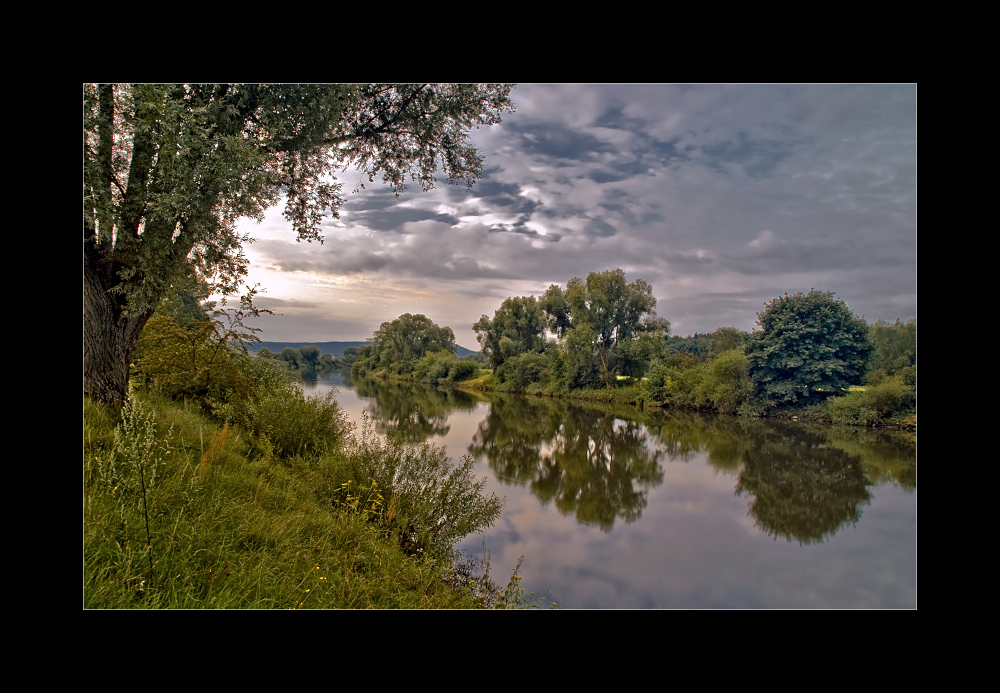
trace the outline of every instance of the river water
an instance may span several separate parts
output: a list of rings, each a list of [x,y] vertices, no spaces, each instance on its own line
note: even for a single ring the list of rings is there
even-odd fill
[[[336,388],[338,401],[355,423],[366,411],[380,431],[402,427],[411,441],[443,445],[453,459],[472,454],[487,490],[507,499],[501,519],[483,535],[467,537],[458,548],[480,555],[488,548],[494,581],[503,584],[522,555],[523,588],[567,608],[916,608],[916,434],[727,417],[596,406],[549,398],[479,395],[423,386],[369,381],[351,383],[334,374],[306,388],[308,395]]]

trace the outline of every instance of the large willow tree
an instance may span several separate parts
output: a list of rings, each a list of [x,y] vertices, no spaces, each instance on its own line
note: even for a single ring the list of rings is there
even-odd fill
[[[324,214],[336,215],[344,200],[333,174],[351,164],[372,183],[378,176],[398,195],[409,179],[426,191],[434,187],[439,166],[451,182],[472,185],[482,174],[483,157],[467,140],[472,127],[499,123],[502,112],[513,112],[509,85],[99,85],[84,87],[84,393],[100,401],[121,402],[127,395],[130,359],[144,325],[172,283],[190,275],[192,266],[221,293],[235,292],[248,271],[242,246],[251,239],[237,232],[237,220],[243,216],[261,220],[265,211],[285,196],[285,214],[299,240],[321,240],[320,227]]]

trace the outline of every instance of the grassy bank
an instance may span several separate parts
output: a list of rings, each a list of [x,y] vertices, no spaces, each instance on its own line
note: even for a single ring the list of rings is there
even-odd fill
[[[909,430],[916,430],[915,395],[913,388],[897,376],[883,380],[874,386],[853,388],[842,397],[832,397],[823,403],[801,408],[782,408],[773,406],[763,406],[756,410],[762,415],[774,418],[806,420],[814,422]],[[450,384],[454,387],[472,392],[507,392],[515,394],[526,394],[640,407],[718,412],[709,397],[690,397],[682,403],[660,401],[649,396],[647,388],[634,382],[611,389],[602,388],[594,389],[564,390],[549,384],[533,383],[525,387],[517,387],[509,383],[499,384],[490,370],[482,369],[474,378]]]
[[[448,550],[455,538],[488,526],[499,514],[499,503],[483,496],[465,465],[451,465],[441,450],[379,439],[369,429],[345,430],[338,448],[318,454],[277,455],[267,437],[209,417],[196,406],[137,392],[121,413],[84,399],[84,608],[461,608],[526,606],[529,602],[513,576],[505,587],[493,584],[487,570],[457,560]]]

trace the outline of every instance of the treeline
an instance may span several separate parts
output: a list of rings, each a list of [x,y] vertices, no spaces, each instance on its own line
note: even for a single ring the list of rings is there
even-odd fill
[[[334,371],[349,371],[360,354],[360,347],[347,347],[342,357],[336,357],[329,353],[320,354],[320,349],[315,345],[308,345],[297,349],[290,347],[284,348],[281,352],[276,354],[265,347],[260,348],[257,352],[258,357],[271,359],[284,364],[288,370],[302,380],[309,381],[314,380],[319,376],[328,374]]]
[[[481,347],[477,363],[456,357],[453,332],[420,315],[407,314],[390,323],[384,323],[353,364],[352,376],[389,376],[440,384],[460,382],[485,389],[648,403],[657,406],[756,416],[787,410],[844,423],[875,424],[912,415],[915,410],[916,370],[916,321],[890,323],[880,320],[870,326],[830,292],[813,291],[774,298],[757,316],[759,329],[749,333],[729,326],[685,337],[670,336],[670,322],[656,314],[656,299],[645,280],[627,281],[624,270],[616,269],[569,280],[565,286],[551,285],[542,296],[516,296],[506,299],[491,317],[484,315],[473,326]]]

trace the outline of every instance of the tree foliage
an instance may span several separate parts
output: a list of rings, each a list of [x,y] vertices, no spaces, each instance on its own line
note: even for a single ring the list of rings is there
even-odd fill
[[[245,343],[256,340],[255,329],[244,324],[246,317],[259,315],[260,310],[252,306],[252,295],[243,298],[240,309],[217,309],[210,316],[202,317],[197,314],[185,322],[178,322],[176,312],[170,309],[183,304],[183,300],[165,302],[148,322],[133,354],[137,380],[170,397],[192,397],[205,405],[216,406],[229,396],[246,397],[256,396],[254,381],[245,371],[249,356]],[[189,313],[181,311],[182,318]]]
[[[619,268],[611,271],[589,273],[585,282],[576,277],[568,281],[565,291],[557,291],[558,287],[551,286],[542,300],[548,313],[549,325],[559,333],[564,334],[569,359],[567,363],[572,380],[578,380],[582,373],[596,369],[607,389],[613,387],[618,375],[639,377],[652,359],[662,351],[664,341],[669,332],[669,321],[656,316],[656,300],[648,283],[640,279],[628,284],[624,270]]]
[[[483,157],[467,140],[471,128],[499,123],[501,114],[513,110],[509,85],[440,84],[355,85],[105,84],[84,86],[84,392],[102,401],[119,401],[127,396],[128,366],[143,327],[170,286],[196,269],[200,277],[211,278],[215,294],[235,294],[248,269],[242,246],[251,239],[236,230],[240,217],[263,218],[265,210],[285,197],[285,214],[299,240],[322,240],[320,225],[325,213],[336,217],[344,198],[333,174],[353,164],[370,183],[378,176],[398,195],[410,179],[426,191],[434,187],[436,171],[442,167],[450,183],[472,184],[481,176]]]
[[[813,402],[841,392],[859,381],[873,347],[868,338],[868,325],[863,319],[855,315],[842,300],[835,299],[833,293],[813,289],[808,293],[785,294],[772,300],[758,316],[759,331],[754,333],[746,350],[750,373],[763,397],[785,404],[803,404]]]
[[[527,353],[541,353],[545,347],[545,335],[546,319],[541,306],[534,296],[516,297],[507,298],[496,311],[491,321],[485,314],[472,328],[477,334],[477,339],[492,368],[499,368],[508,358]]]
[[[372,337],[370,346],[362,349],[361,356],[352,368],[352,373],[357,367],[361,372],[372,371],[381,371],[395,375],[399,375],[412,373],[420,359],[433,352],[446,351],[453,354],[456,349],[454,331],[449,327],[440,327],[422,314],[414,315],[407,313],[390,322],[384,322]]]
[[[905,369],[916,364],[916,319],[912,319],[903,324],[898,319],[893,323],[880,319],[869,327],[869,336],[875,348],[869,363],[869,372],[866,379],[873,384],[885,377],[898,374]]]
[[[713,360],[717,358],[722,354],[728,351],[735,350],[743,352],[750,337],[750,334],[732,327],[721,327],[712,332],[709,342],[708,359]]]

